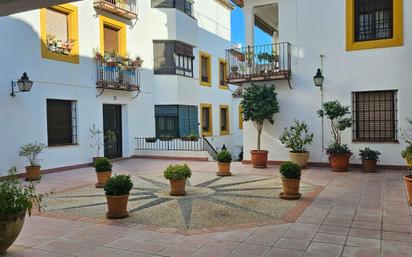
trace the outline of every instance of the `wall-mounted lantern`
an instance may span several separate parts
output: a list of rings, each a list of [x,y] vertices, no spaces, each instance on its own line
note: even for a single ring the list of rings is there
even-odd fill
[[[12,80],[11,83],[11,87],[12,91],[10,95],[14,98],[16,93],[24,92],[28,92],[31,90],[33,83],[28,77],[26,72],[24,72],[22,76],[19,80],[15,81]],[[18,91],[15,91],[15,87],[18,87]]]
[[[324,77],[323,77],[321,69],[318,69],[316,74],[313,78],[315,86],[322,88],[323,86]]]

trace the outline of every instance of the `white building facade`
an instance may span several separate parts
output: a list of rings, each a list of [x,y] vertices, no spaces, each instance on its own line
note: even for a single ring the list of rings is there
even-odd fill
[[[227,67],[225,63],[225,49],[230,48],[230,18],[231,6],[227,1],[213,0],[191,2],[187,0],[175,1],[162,0],[144,1],[87,0],[41,9],[33,10],[0,18],[1,46],[2,61],[0,72],[0,95],[1,141],[0,171],[3,175],[13,165],[22,171],[27,162],[18,155],[20,145],[36,141],[48,145],[41,155],[42,170],[87,165],[96,154],[91,147],[91,134],[89,130],[94,125],[107,135],[114,132],[114,140],[105,143],[105,147],[100,154],[113,158],[129,157],[138,154],[136,138],[152,138],[187,137],[191,135],[206,136],[215,149],[220,149],[224,143],[234,153],[240,152],[241,142],[235,143],[236,135],[240,135],[238,108],[226,83]],[[24,71],[33,82],[32,91],[11,95],[11,80],[18,80]],[[137,55],[143,61],[142,65],[134,63]]]
[[[412,71],[410,57],[412,52],[411,37],[412,31],[411,14],[412,2],[405,0],[375,0],[363,1],[355,0],[333,1],[317,0],[309,1],[287,0],[239,0],[234,2],[241,6],[245,15],[246,43],[255,49],[254,65],[247,67],[247,57],[243,64],[248,69],[254,68],[259,71],[242,70],[238,59],[233,61],[236,51],[232,50],[230,67],[239,66],[241,76],[229,76],[231,82],[247,86],[252,82],[258,84],[276,85],[280,110],[276,116],[274,125],[266,124],[262,135],[262,149],[269,150],[269,160],[275,163],[288,160],[288,150],[280,143],[278,139],[284,128],[293,124],[294,119],[306,122],[315,135],[313,143],[308,149],[310,153],[310,163],[328,163],[328,157],[322,150],[332,139],[329,121],[325,119],[323,135],[321,119],[316,115],[321,106],[321,94],[319,88],[314,86],[313,77],[320,67],[325,78],[323,85],[324,101],[338,100],[342,105],[350,106],[354,125],[343,133],[343,142],[349,145],[354,154],[350,163],[360,163],[359,149],[369,147],[382,153],[380,164],[391,166],[404,166],[405,162],[399,153],[407,146],[402,139],[402,129],[408,129],[407,118],[411,118],[411,102],[412,92],[410,88],[409,77]],[[250,150],[256,149],[256,130],[251,123],[245,123],[243,136],[246,161],[250,160]],[[280,43],[266,50],[255,45],[254,34],[255,25],[272,36],[273,43]],[[259,67],[265,63],[256,57],[256,51],[276,53],[276,60],[268,63],[269,69]],[[290,45],[290,51],[283,48],[282,43]]]

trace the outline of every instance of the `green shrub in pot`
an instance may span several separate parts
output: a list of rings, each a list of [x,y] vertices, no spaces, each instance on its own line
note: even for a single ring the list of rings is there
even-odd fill
[[[280,197],[284,199],[293,200],[299,199],[301,196],[299,192],[299,189],[301,177],[301,170],[300,166],[292,162],[285,162],[280,165],[279,171],[281,175],[282,183],[283,193],[280,194]]]

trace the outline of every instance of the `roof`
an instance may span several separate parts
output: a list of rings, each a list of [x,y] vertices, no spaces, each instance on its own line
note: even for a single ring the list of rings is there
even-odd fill
[[[240,7],[243,7],[244,5],[244,0],[232,0],[232,2]]]

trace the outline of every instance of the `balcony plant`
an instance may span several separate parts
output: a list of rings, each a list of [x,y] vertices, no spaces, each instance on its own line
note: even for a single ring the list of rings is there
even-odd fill
[[[95,170],[98,182],[95,184],[96,188],[104,188],[105,185],[109,178],[111,177],[112,173],[112,164],[110,160],[106,158],[103,157],[96,160],[95,166]]]
[[[301,196],[299,192],[299,191],[301,176],[301,168],[296,164],[292,162],[285,162],[280,165],[279,171],[281,175],[283,192],[279,194],[282,199],[284,199],[292,200],[299,199]]]
[[[38,157],[41,152],[46,148],[46,145],[41,143],[36,142],[32,143],[31,143],[21,146],[19,153],[19,156],[24,157],[26,157],[30,165],[26,166],[26,173],[25,177],[27,181],[31,181],[40,180],[41,176],[41,168],[40,161],[41,161]]]
[[[187,164],[183,164],[185,165],[171,165],[166,168],[164,172],[164,176],[170,183],[170,190],[169,194],[172,196],[181,196],[186,195],[185,185],[186,183],[186,179],[191,177],[191,171]]]
[[[360,150],[359,155],[361,157],[362,163],[362,168],[364,172],[376,172],[377,170],[377,163],[379,160],[379,156],[381,153],[377,151],[371,149],[367,147],[368,148],[362,149]]]
[[[192,142],[197,141],[199,140],[199,136],[193,133],[191,133],[191,134],[185,137],[180,138],[183,140],[181,141],[194,141]]]
[[[352,127],[352,120],[346,115],[350,114],[348,106],[343,106],[337,101],[330,101],[323,104],[323,109],[318,111],[318,116],[322,118],[325,117],[330,120],[331,128],[333,136],[333,140],[330,144],[326,150],[326,152],[329,156],[330,165],[333,171],[339,171],[343,172],[348,171],[349,163],[352,153],[347,145],[342,143],[342,132],[348,128]]]
[[[141,66],[143,62],[143,61],[140,56],[135,56],[137,57],[133,60],[132,65],[136,67],[141,67]]]
[[[107,215],[106,213],[107,218],[112,219],[118,219],[127,217],[129,214],[127,210],[128,199],[130,192],[133,187],[133,183],[131,177],[128,175],[119,174],[121,175],[116,175],[108,179],[104,187],[105,194],[107,202],[108,210]]]
[[[285,128],[279,139],[281,143],[285,145],[290,150],[289,154],[290,160],[294,163],[298,164],[301,168],[305,167],[309,158],[310,153],[307,151],[306,146],[312,143],[314,135],[313,133],[309,133],[308,125],[304,122],[301,122],[295,119],[295,125],[288,128]]]
[[[218,153],[217,157],[218,163],[218,169],[217,176],[231,176],[232,174],[230,171],[230,166],[232,161],[232,157],[231,153],[227,150],[222,150],[222,151]]]
[[[153,137],[147,137],[149,138],[145,138],[145,142],[148,143],[155,143],[157,140],[157,138]]]
[[[47,34],[46,37],[46,44],[49,51],[60,54],[69,55],[71,51],[74,46],[75,42],[75,40],[71,39],[66,40],[66,41],[59,39],[57,39],[55,35],[49,34]]]
[[[0,256],[5,255],[7,250],[14,242],[20,233],[24,223],[26,212],[30,217],[33,206],[37,206],[40,212],[42,205],[41,207],[42,195],[35,193],[35,188],[33,184],[23,185],[21,183],[17,178],[16,173],[16,168],[14,167],[9,170],[9,176],[4,181],[0,182],[0,252]]]
[[[244,117],[244,121],[251,121],[255,127],[257,131],[257,150],[251,150],[251,154],[253,167],[258,168],[267,168],[267,162],[268,150],[261,150],[261,137],[263,129],[265,122],[269,122],[270,124],[274,124],[274,115],[279,112],[279,105],[277,99],[277,94],[275,91],[275,86],[261,86],[252,84],[252,86],[246,89],[243,94],[243,99],[241,103],[243,107],[242,112]]]

